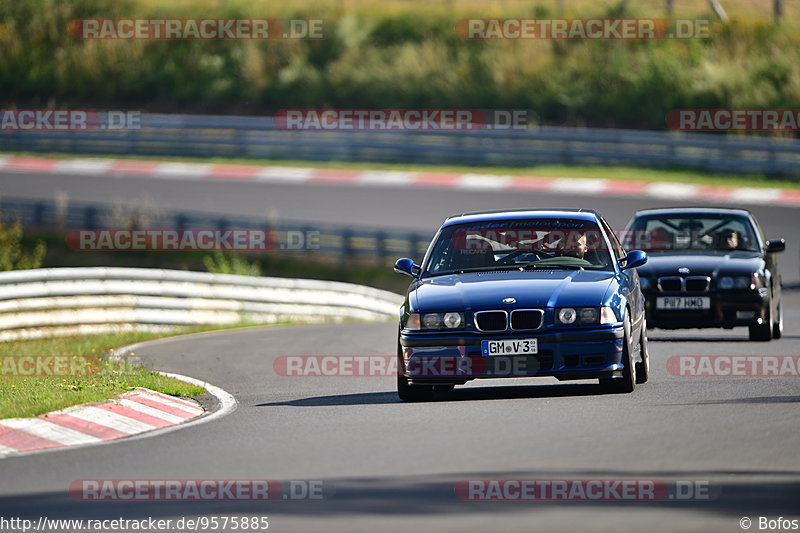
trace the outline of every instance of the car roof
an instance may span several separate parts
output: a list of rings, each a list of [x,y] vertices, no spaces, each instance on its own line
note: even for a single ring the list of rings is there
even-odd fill
[[[646,215],[673,214],[695,214],[702,213],[717,214],[726,213],[740,215],[750,216],[751,212],[745,209],[737,208],[709,207],[667,207],[663,208],[655,208],[639,210],[633,216]]]
[[[552,218],[567,218],[575,220],[583,220],[597,222],[600,216],[597,211],[589,209],[577,209],[573,208],[561,209],[552,209],[548,208],[535,209],[512,209],[472,212],[459,214],[448,217],[442,227],[458,224],[492,221],[527,219]]]

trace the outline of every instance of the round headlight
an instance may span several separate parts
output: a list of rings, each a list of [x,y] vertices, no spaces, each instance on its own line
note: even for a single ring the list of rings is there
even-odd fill
[[[643,277],[640,276],[639,281],[640,279],[640,286],[641,290],[649,290],[651,283],[649,278]]]
[[[423,324],[426,329],[436,329],[441,327],[441,315],[437,313],[430,313],[423,316]]]
[[[722,289],[729,289],[733,288],[734,285],[734,281],[732,277],[730,277],[724,276],[726,277],[721,277],[719,281],[719,287]]]
[[[751,287],[752,281],[751,277],[735,277],[735,285],[737,289],[742,289],[755,288]]]
[[[449,312],[444,315],[443,322],[447,328],[458,328],[462,323],[462,318],[461,313],[453,312]]]
[[[570,324],[574,323],[577,317],[577,314],[574,308],[563,308],[558,311],[558,319],[560,323],[566,324]]]

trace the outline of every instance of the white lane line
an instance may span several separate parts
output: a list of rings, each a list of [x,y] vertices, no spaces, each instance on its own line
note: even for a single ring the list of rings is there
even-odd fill
[[[367,171],[359,174],[356,183],[362,185],[397,186],[404,186],[410,184],[416,174],[415,172],[383,171]]]
[[[53,167],[51,171],[59,173],[71,173],[94,174],[104,174],[112,168],[114,161],[107,159],[68,159],[57,162]]]
[[[729,200],[748,203],[772,203],[780,197],[781,193],[781,189],[757,188],[744,188],[738,188],[731,192]]]
[[[185,419],[159,410],[132,400],[124,398],[115,399],[119,404],[137,411],[169,422],[174,424],[178,424],[184,421]]]
[[[675,199],[692,198],[696,197],[698,192],[698,188],[696,185],[677,183],[666,182],[664,183],[653,183],[646,186],[645,191],[646,195],[662,198]]]
[[[73,409],[62,411],[62,413],[88,422],[100,425],[128,434],[134,434],[155,429],[156,427],[146,423],[112,412],[92,406],[81,406]]]
[[[275,181],[302,182],[312,179],[315,169],[311,168],[283,167],[275,166],[265,167],[254,176],[257,181]]]
[[[196,416],[204,412],[202,408],[200,407],[189,406],[178,402],[172,401],[154,394],[150,394],[143,391],[133,391],[125,396],[129,398],[136,396],[142,397],[150,400],[182,411]]]
[[[29,419],[10,419],[2,420],[1,425],[22,431],[38,437],[62,444],[68,446],[101,442],[101,439],[37,418],[31,418]]]
[[[550,183],[549,192],[581,193],[586,194],[595,194],[603,192],[608,181],[604,179],[580,178],[557,178]]]
[[[158,177],[175,178],[190,178],[205,177],[211,172],[213,165],[209,164],[179,163],[161,163],[153,169],[152,174]]]
[[[513,176],[477,174],[463,174],[454,183],[455,188],[466,189],[489,190],[495,190],[504,189],[510,186],[513,182]]]

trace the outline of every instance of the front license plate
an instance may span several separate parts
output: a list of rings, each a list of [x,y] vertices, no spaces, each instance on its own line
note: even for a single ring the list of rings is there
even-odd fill
[[[481,344],[483,356],[516,355],[529,355],[538,353],[538,339],[507,339],[503,340],[484,340]]]
[[[700,297],[680,296],[678,297],[658,297],[656,304],[657,309],[662,310],[705,310],[710,309],[710,297]]]

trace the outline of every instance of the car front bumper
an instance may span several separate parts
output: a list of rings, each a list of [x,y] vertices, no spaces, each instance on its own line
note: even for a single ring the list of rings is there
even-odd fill
[[[620,376],[623,369],[624,328],[620,326],[554,332],[534,331],[496,334],[476,332],[463,332],[459,334],[445,334],[403,331],[400,336],[400,360],[397,368],[412,383],[464,383],[472,379],[520,377],[552,376],[561,380],[584,379]],[[485,340],[518,339],[528,339],[537,338],[538,350],[536,355],[510,355],[484,356],[481,352],[481,342]]]
[[[695,328],[729,328],[762,324],[768,319],[770,304],[768,289],[757,290],[734,292],[720,291],[694,294],[690,293],[665,293],[651,292],[645,293],[645,308],[648,327],[653,328],[672,329]],[[710,298],[710,308],[706,310],[665,310],[657,309],[656,298],[664,296],[704,296]]]

